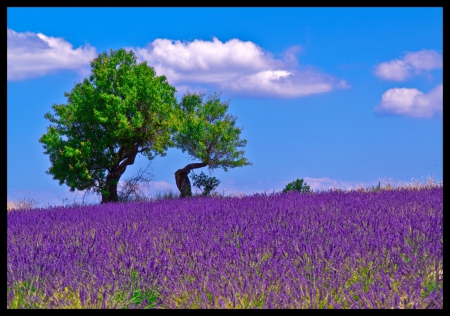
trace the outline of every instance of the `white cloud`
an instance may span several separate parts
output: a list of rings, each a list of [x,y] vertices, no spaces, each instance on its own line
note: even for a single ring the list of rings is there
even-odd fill
[[[145,60],[155,69],[158,75],[165,75],[171,84],[184,91],[193,88],[197,90],[207,91],[209,86],[220,91],[225,90],[241,94],[251,94],[260,96],[295,97],[327,92],[336,89],[349,87],[344,81],[337,82],[332,76],[323,73],[311,67],[299,67],[296,55],[301,51],[301,47],[297,45],[289,48],[282,54],[282,59],[277,59],[269,52],[265,51],[253,42],[236,39],[232,39],[224,43],[214,37],[212,41],[195,40],[191,42],[174,41],[167,39],[156,39],[145,48],[126,48],[134,50],[140,61]],[[96,49],[88,45],[73,50],[73,45],[63,39],[30,32],[19,33],[7,27],[7,80],[19,80],[41,76],[63,69],[74,70],[84,75],[88,75],[90,61],[97,56]]]
[[[375,75],[376,76],[385,80],[396,81],[402,81],[406,79],[406,78],[410,76],[410,71],[412,67],[403,61],[401,60],[394,60],[390,62],[384,62],[376,66]]]
[[[403,59],[395,59],[388,62],[383,62],[375,66],[374,75],[382,79],[392,81],[403,81],[414,75],[419,75],[430,70],[444,67],[443,66],[443,58],[439,53],[433,50],[423,50],[416,52],[408,52]]]
[[[199,85],[176,85],[176,90],[177,90],[175,94],[176,97],[181,99],[189,90],[191,92],[196,91],[200,91],[207,94],[215,91],[208,91],[210,90],[206,87]]]
[[[73,50],[73,45],[61,38],[47,36],[41,33],[34,33],[30,32],[18,33],[11,29],[7,28],[7,80],[20,80],[45,75],[52,72],[65,69],[74,70],[80,73],[86,73],[91,60],[95,58],[97,54],[95,48],[88,45]]]
[[[321,93],[330,91],[337,86],[329,76],[328,81],[325,75],[314,73],[299,73],[282,70],[266,70],[257,73],[241,77],[236,80],[222,83],[222,87],[230,88],[235,91],[250,91],[255,94],[262,95],[274,95],[286,97],[298,97],[317,93]]]
[[[437,52],[433,50],[423,50],[414,53],[410,52],[405,55],[404,61],[412,66],[416,70],[424,70],[429,71],[433,69],[442,68],[443,66],[443,60],[441,55]]]
[[[347,190],[351,189],[355,187],[356,183],[347,182],[333,179],[326,177],[316,178],[308,177],[304,177],[304,183],[306,183],[309,187],[310,185],[310,189],[315,191],[317,190],[321,190],[338,189]]]
[[[178,189],[167,182],[165,181],[151,181],[149,187],[152,191],[156,191],[161,190],[161,191],[168,190],[174,190],[178,191]]]
[[[300,50],[300,46],[294,46],[286,50],[282,55],[283,59],[275,59],[271,53],[265,51],[253,42],[236,39],[232,39],[226,42],[222,42],[214,37],[212,41],[195,40],[191,42],[184,42],[165,39],[156,39],[145,48],[127,48],[134,50],[140,61],[146,60],[150,66],[154,67],[158,75],[165,75],[171,84],[184,87],[192,85],[212,85],[216,88],[242,94],[249,94],[261,96],[292,97],[297,97],[330,91],[334,89],[348,87],[344,81],[338,82],[331,76],[323,73],[311,67],[299,67],[296,55]]]
[[[284,51],[283,56],[283,60],[288,64],[293,65],[291,66],[296,66],[298,65],[298,61],[296,55],[302,51],[302,47],[299,45],[295,45],[288,48],[288,49]]]
[[[235,196],[252,195],[258,193],[262,193],[271,194],[274,192],[280,192],[284,186],[283,185],[282,181],[262,180],[254,180],[250,181],[230,179],[224,179],[216,189],[217,193],[223,194],[227,196]]]
[[[441,84],[426,94],[414,88],[395,88],[387,90],[382,96],[382,100],[374,109],[377,114],[391,114],[402,115],[419,118],[426,117],[424,118],[429,118],[436,114],[441,114],[443,109],[443,85]]]

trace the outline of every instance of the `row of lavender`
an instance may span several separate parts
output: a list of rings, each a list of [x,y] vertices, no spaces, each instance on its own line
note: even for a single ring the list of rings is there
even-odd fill
[[[14,308],[121,308],[253,308],[442,308],[443,301],[443,187],[418,190],[399,190],[372,192],[326,192],[314,194],[292,193],[250,196],[239,198],[196,198],[181,200],[163,200],[154,202],[16,211],[7,214],[7,308]]]

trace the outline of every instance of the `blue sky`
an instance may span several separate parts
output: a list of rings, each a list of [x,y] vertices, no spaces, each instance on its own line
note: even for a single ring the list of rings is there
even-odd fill
[[[31,198],[44,205],[60,205],[65,198],[69,202],[80,201],[83,193],[72,193],[44,172],[50,167],[50,162],[38,140],[50,124],[43,116],[55,104],[67,103],[63,92],[68,92],[90,72],[89,62],[101,52],[122,48],[132,49],[140,61],[145,61],[177,88],[178,99],[187,91],[211,93],[222,92],[222,100],[230,100],[229,113],[238,117],[237,125],[243,127],[241,137],[246,139],[245,155],[253,165],[224,171],[216,170],[213,175],[221,181],[219,191],[228,194],[281,191],[287,183],[302,178],[314,189],[328,189],[334,186],[346,189],[386,182],[396,183],[432,177],[441,182],[443,175],[443,88],[442,84],[443,8],[7,8],[7,185],[8,199]],[[154,180],[149,188],[153,191],[176,189],[174,171],[194,161],[177,149],[170,149],[165,157],[158,157],[150,163]],[[141,155],[121,178],[133,176],[139,168],[147,166],[148,160]],[[95,196],[90,196],[93,202],[99,199]]]

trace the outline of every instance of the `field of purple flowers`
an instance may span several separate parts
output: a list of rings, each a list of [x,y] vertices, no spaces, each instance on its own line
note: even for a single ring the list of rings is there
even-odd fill
[[[346,192],[332,191],[309,194],[295,192],[241,197],[217,197],[164,200],[154,202],[64,207],[15,211],[7,213],[7,308],[443,308],[443,187],[414,190],[401,189],[366,192]]]

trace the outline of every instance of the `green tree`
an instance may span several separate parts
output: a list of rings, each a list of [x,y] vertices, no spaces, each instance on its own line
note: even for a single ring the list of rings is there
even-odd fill
[[[281,191],[284,193],[291,191],[298,191],[302,193],[306,193],[311,192],[310,190],[310,186],[302,179],[298,179],[294,181],[287,184],[285,188]]]
[[[52,123],[39,140],[45,149],[44,153],[49,155],[51,166],[46,173],[52,175],[59,183],[68,185],[71,191],[78,190],[89,190],[102,195],[102,202],[118,201],[117,184],[128,165],[133,164],[139,152],[151,160],[157,155],[164,156],[168,147],[172,146],[171,133],[176,123],[176,108],[177,102],[175,95],[176,89],[169,84],[165,76],[156,76],[154,69],[143,62],[138,64],[134,52],[122,49],[101,53],[91,63],[91,71],[90,78],[76,84],[70,93],[65,92],[67,104],[52,105],[54,114],[46,113],[44,117]]]
[[[242,129],[235,126],[237,118],[227,113],[229,105],[229,101],[222,102],[218,94],[210,95],[205,98],[205,93],[192,93],[188,92],[183,97],[177,106],[180,118],[178,128],[173,137],[174,142],[177,147],[181,149],[183,153],[186,151],[193,160],[200,160],[200,162],[189,164],[175,172],[175,180],[182,197],[192,196],[191,186],[188,175],[191,170],[208,166],[209,171],[220,168],[227,172],[229,168],[239,167],[252,164],[243,156],[245,151],[237,149],[245,146],[247,141],[239,138]]]
[[[221,181],[214,177],[208,177],[205,173],[204,175],[203,170],[199,175],[195,174],[192,170],[191,177],[194,183],[192,184],[200,190],[201,190],[203,196],[209,196],[215,189],[220,183],[220,182]]]

